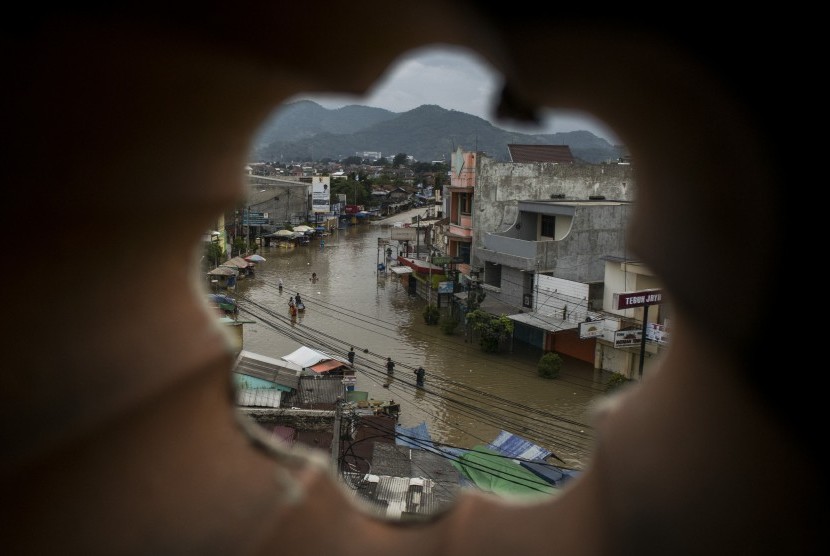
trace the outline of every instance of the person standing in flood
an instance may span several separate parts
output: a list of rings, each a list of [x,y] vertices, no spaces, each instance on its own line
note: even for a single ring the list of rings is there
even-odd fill
[[[425,378],[425,370],[421,365],[413,372],[416,376],[416,386],[420,388],[424,388]]]
[[[394,372],[395,363],[392,361],[391,357],[388,357],[386,362],[387,374],[393,374]]]
[[[354,346],[350,347],[350,351],[348,353],[348,358],[349,362],[352,367],[354,366],[355,355]]]

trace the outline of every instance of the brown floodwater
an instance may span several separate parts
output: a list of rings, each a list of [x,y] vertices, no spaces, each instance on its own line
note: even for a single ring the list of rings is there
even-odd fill
[[[331,354],[345,357],[351,345],[356,348],[357,390],[367,391],[371,399],[396,401],[401,407],[399,423],[407,428],[425,422],[434,441],[465,448],[492,441],[501,430],[516,433],[555,453],[567,467],[582,468],[587,462],[594,439],[590,411],[592,402],[604,396],[608,373],[594,370],[593,365],[566,357],[558,379],[542,379],[535,370],[542,351],[517,342],[511,348],[495,354],[483,353],[475,340],[469,340],[460,328],[454,335],[444,334],[439,327],[426,325],[422,315],[426,300],[410,295],[395,273],[378,273],[384,254],[378,246],[378,238],[390,238],[390,226],[367,222],[335,231],[320,248],[319,240],[295,248],[261,247],[258,253],[267,259],[257,264],[254,277],[241,280],[234,295],[240,306],[240,319],[256,321],[244,326],[243,349],[278,359],[304,345]],[[307,309],[292,322],[288,307],[288,297],[299,292]],[[416,389],[414,370],[420,365],[426,369],[425,389]],[[389,356],[397,363],[393,379],[387,377],[385,362]],[[282,293],[277,289],[280,277],[285,285]],[[403,215],[389,220],[405,220]]]

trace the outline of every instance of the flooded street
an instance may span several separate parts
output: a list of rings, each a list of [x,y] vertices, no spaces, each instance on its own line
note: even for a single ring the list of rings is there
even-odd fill
[[[326,238],[323,248],[316,239],[310,245],[284,248],[273,245],[257,251],[267,260],[257,264],[254,277],[240,280],[235,296],[240,306],[239,319],[255,321],[244,325],[244,349],[278,359],[303,345],[345,358],[351,345],[356,349],[357,390],[367,391],[372,399],[397,401],[401,407],[399,423],[407,428],[425,422],[434,441],[464,448],[491,442],[502,429],[516,433],[552,451],[569,467],[582,468],[593,441],[589,410],[591,400],[604,395],[605,374],[594,370],[591,364],[567,358],[559,378],[550,380],[537,376],[536,368],[541,352],[523,344],[514,345],[513,350],[494,354],[482,353],[476,341],[468,343],[460,327],[453,336],[444,334],[438,326],[426,326],[422,314],[426,301],[408,293],[396,274],[376,272],[383,253],[378,249],[378,238],[389,238],[389,225],[361,224],[338,230]],[[307,309],[292,322],[289,311],[288,298],[299,292]],[[414,370],[420,365],[426,369],[425,389],[416,389]],[[392,380],[386,375],[385,358],[390,357],[397,363]],[[279,278],[285,283],[282,294],[278,288]]]

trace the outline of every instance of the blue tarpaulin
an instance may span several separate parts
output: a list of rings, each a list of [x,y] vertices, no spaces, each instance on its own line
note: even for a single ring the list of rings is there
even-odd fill
[[[561,487],[570,479],[578,475],[578,471],[561,468],[549,463],[532,461],[534,462],[520,462],[520,465],[549,483],[557,487]]]
[[[488,447],[501,453],[515,458],[527,460],[543,460],[553,453],[517,435],[502,430],[496,438],[488,444]]]

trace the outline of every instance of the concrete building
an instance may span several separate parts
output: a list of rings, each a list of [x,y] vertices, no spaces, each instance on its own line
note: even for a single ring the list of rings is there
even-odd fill
[[[457,258],[457,280],[465,289],[482,288],[490,306],[495,306],[514,321],[514,338],[547,351],[558,351],[601,366],[611,358],[604,353],[597,360],[596,339],[581,337],[580,323],[590,319],[599,319],[605,304],[606,257],[626,258],[625,231],[631,216],[634,198],[632,165],[605,164],[595,165],[551,162],[551,154],[543,149],[537,153],[541,161],[532,161],[533,151],[524,152],[521,162],[497,162],[483,154],[458,149],[452,156],[451,183],[446,189],[449,221],[445,227],[443,243],[448,256]]]

